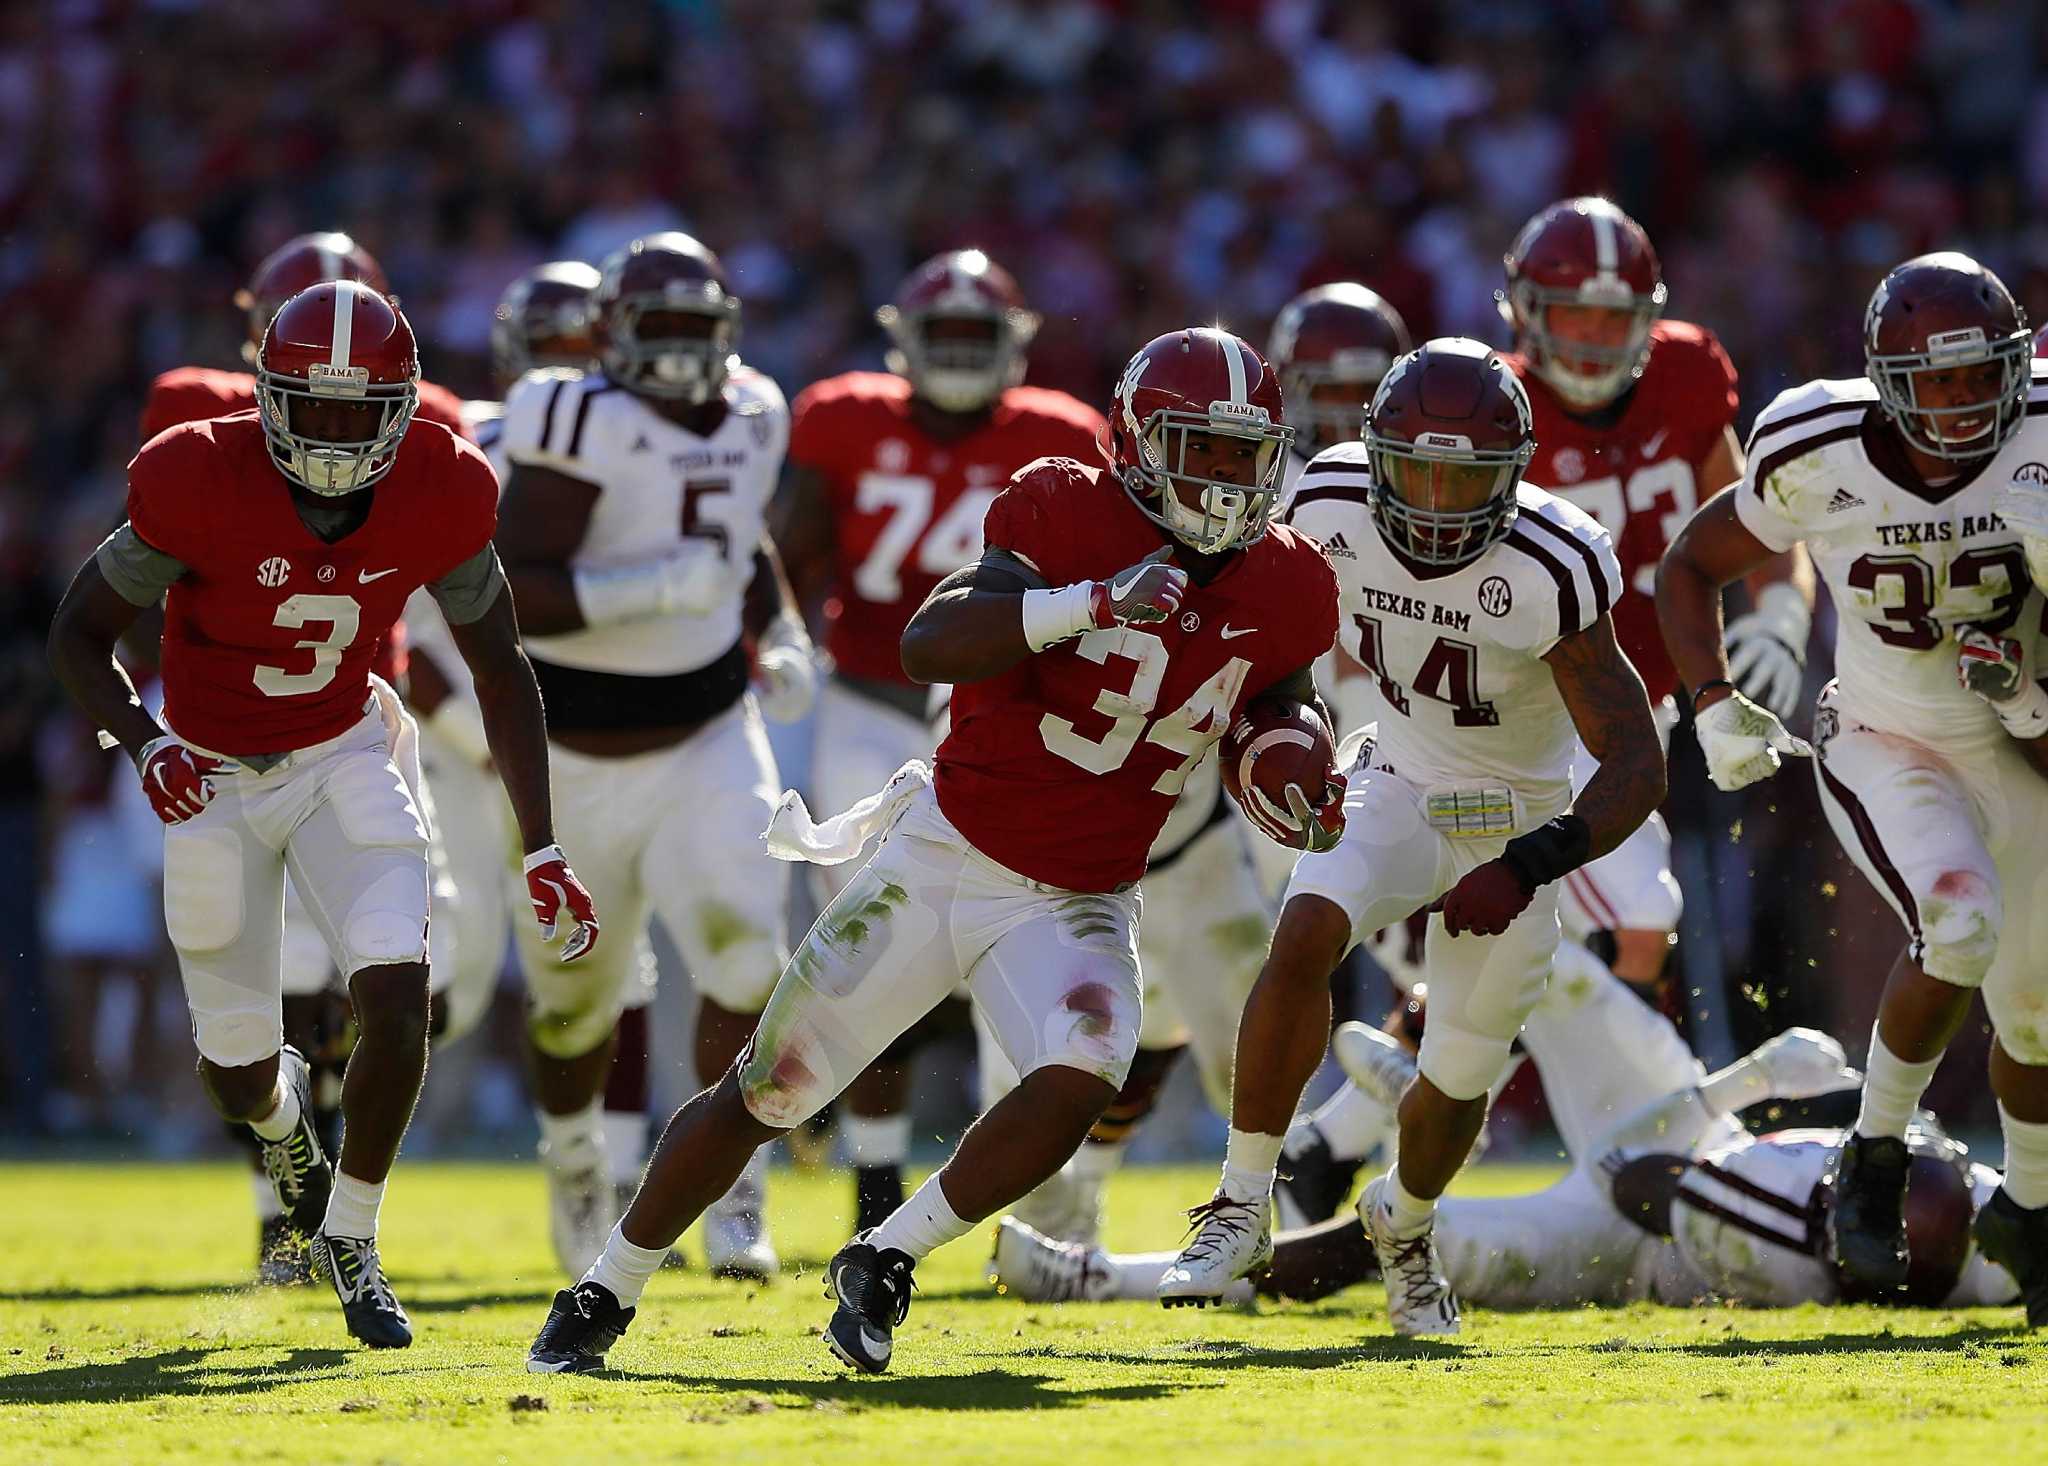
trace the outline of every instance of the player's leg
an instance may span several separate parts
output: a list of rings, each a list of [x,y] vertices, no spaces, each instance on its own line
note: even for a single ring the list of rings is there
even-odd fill
[[[511,934],[507,864],[515,855],[509,810],[498,778],[423,729],[420,733],[422,764],[433,802],[431,833],[456,898],[449,900],[437,880],[433,920],[437,943],[444,932],[451,938],[450,963],[435,954],[436,1006],[435,1045],[454,1043],[474,1029],[488,1011],[502,974]]]
[[[615,1024],[613,1053],[601,1099],[606,1164],[616,1203],[615,1215],[622,1215],[639,1183],[650,1148],[650,1013],[655,994],[656,963],[650,942],[643,935],[627,1004]]]
[[[1298,862],[1272,943],[1240,1021],[1235,1055],[1231,1127],[1221,1181],[1214,1199],[1197,1210],[1197,1228],[1161,1289],[1161,1301],[1172,1304],[1216,1299],[1228,1283],[1262,1265],[1270,1250],[1270,1196],[1282,1147],[1304,1087],[1324,1057],[1332,1015],[1328,977],[1357,934],[1392,925],[1431,901],[1449,884],[1453,866],[1443,838],[1427,824],[1417,792],[1393,775],[1376,771],[1360,774],[1345,796],[1347,838],[1331,851],[1305,856]]]
[[[1559,914],[1565,936],[1597,951],[1614,973],[1653,1007],[1660,1006],[1660,986],[1672,951],[1682,909],[1682,895],[1671,869],[1670,832],[1660,814],[1654,813],[1616,849],[1570,873],[1559,883]],[[1572,772],[1573,791],[1581,790],[1598,765],[1581,744],[1576,751]]]
[[[780,794],[780,783],[759,715],[750,699],[715,720],[665,757],[658,784],[647,795],[665,805],[642,853],[638,878],[677,945],[699,993],[695,1054],[698,1081],[707,1085],[729,1069],[746,1044],[788,958],[786,932],[789,865],[768,855],[761,839]],[[714,1272],[762,1280],[779,1269],[765,1215],[766,1154],[752,1158],[727,1195],[705,1214],[703,1233],[708,1265]]]
[[[1838,1205],[1829,1216],[1829,1243],[1837,1264],[1880,1294],[1904,1286],[1907,1265],[1903,1209],[1908,1163],[1904,1132],[1945,1050],[1996,958],[2004,916],[2002,887],[1965,770],[1927,749],[1851,726],[1825,742],[1815,765],[1822,807],[1843,848],[1907,928],[1907,945],[1890,972],[1872,1035],[1859,1114],[1837,1176]]]

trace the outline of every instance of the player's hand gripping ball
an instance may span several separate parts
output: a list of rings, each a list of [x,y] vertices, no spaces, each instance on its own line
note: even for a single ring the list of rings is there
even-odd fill
[[[1331,849],[1344,830],[1343,800],[1346,784],[1336,767],[1335,745],[1327,726],[1312,709],[1296,703],[1261,697],[1250,703],[1221,740],[1221,772],[1226,787],[1255,826],[1277,843],[1291,849],[1317,851]]]

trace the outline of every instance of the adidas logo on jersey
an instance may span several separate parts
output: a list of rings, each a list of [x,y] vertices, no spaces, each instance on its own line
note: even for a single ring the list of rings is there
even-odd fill
[[[1828,503],[1825,512],[1830,515],[1864,506],[1864,501],[1845,488],[1838,487]]]
[[[1350,549],[1346,543],[1343,535],[1339,533],[1331,538],[1325,545],[1326,556],[1331,559],[1338,558],[1357,558],[1355,552]]]

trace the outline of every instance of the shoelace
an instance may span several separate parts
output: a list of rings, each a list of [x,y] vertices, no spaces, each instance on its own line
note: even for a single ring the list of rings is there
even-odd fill
[[[1097,1248],[1068,1243],[1057,1248],[1057,1261],[1052,1278],[1052,1301],[1085,1301],[1092,1284],[1107,1282],[1110,1273]]]
[[[1393,1266],[1400,1279],[1403,1290],[1415,1304],[1425,1307],[1440,1305],[1448,1290],[1446,1283],[1434,1276],[1430,1264],[1431,1232],[1426,1231],[1412,1239],[1396,1239]]]
[[[885,1293],[888,1310],[893,1312],[892,1327],[905,1321],[910,1305],[911,1294],[915,1289],[914,1279],[902,1264],[876,1262],[872,1271],[858,1278],[855,1287],[847,1290],[842,1299],[853,1307],[855,1311],[871,1319],[877,1314],[873,1305],[877,1291]]]
[[[262,1159],[267,1175],[289,1204],[296,1202],[303,1193],[303,1175],[312,1169],[313,1162],[308,1137],[302,1127],[296,1129],[283,1141],[265,1143],[262,1148]]]
[[[329,1245],[334,1254],[334,1266],[338,1277],[342,1274],[344,1259],[354,1264],[354,1276],[342,1291],[343,1301],[352,1303],[370,1299],[389,1311],[400,1311],[394,1294],[381,1270],[381,1262],[374,1246],[360,1247],[351,1242],[331,1239]]]
[[[1183,1257],[1206,1261],[1220,1253],[1230,1244],[1252,1230],[1253,1204],[1234,1200],[1219,1194],[1209,1201],[1189,1210],[1191,1239],[1183,1249]]]

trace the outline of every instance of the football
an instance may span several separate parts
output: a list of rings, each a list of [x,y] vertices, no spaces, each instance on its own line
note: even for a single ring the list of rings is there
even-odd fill
[[[1221,771],[1225,786],[1257,828],[1278,843],[1291,848],[1304,848],[1305,833],[1296,827],[1286,793],[1289,784],[1298,787],[1312,807],[1323,806],[1336,773],[1336,751],[1330,730],[1315,712],[1300,704],[1262,697],[1251,702],[1224,735],[1221,747]]]

